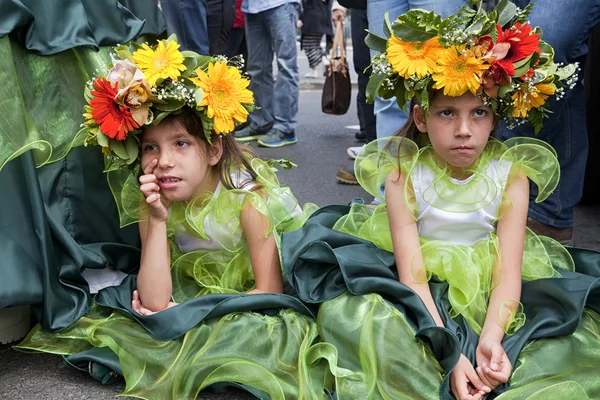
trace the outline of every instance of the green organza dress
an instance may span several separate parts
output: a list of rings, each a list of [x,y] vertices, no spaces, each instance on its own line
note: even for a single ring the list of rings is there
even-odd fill
[[[86,369],[86,361],[93,361],[92,375],[106,382],[110,380],[110,368],[125,376],[126,388],[123,394],[148,399],[195,398],[200,391],[215,383],[228,383],[240,386],[261,398],[280,399],[313,399],[326,398],[324,388],[328,386],[327,364],[322,358],[314,316],[297,298],[286,294],[244,295],[255,285],[247,246],[240,223],[240,212],[246,206],[253,206],[266,217],[274,235],[300,227],[315,208],[309,204],[302,211],[289,189],[280,186],[271,168],[258,159],[253,159],[252,164],[259,176],[260,191],[252,191],[252,184],[243,186],[249,176],[239,171],[231,179],[239,189],[227,190],[220,183],[214,193],[201,194],[189,203],[172,203],[167,225],[172,259],[173,298],[179,305],[150,316],[137,315],[130,307],[132,291],[135,287],[135,278],[129,275],[120,285],[100,289],[92,309],[72,326],[57,333],[49,333],[36,327],[17,348],[67,355],[68,362]],[[126,178],[122,191],[116,193],[124,223],[139,217],[141,194],[135,183],[135,172]]]
[[[392,169],[400,170],[408,177],[404,195],[406,205],[417,222],[424,262],[431,292],[446,328],[437,327],[418,295],[398,281],[385,202],[374,208],[360,204],[326,207],[313,214],[302,230],[283,235],[281,252],[286,274],[303,301],[320,304],[317,320],[321,340],[337,347],[338,361],[332,371],[336,377],[337,399],[452,399],[448,377],[462,353],[474,363],[478,337],[486,315],[489,296],[497,283],[493,278],[501,273],[498,242],[495,232],[497,222],[511,207],[504,190],[515,176],[526,174],[539,188],[538,201],[542,201],[555,187],[559,177],[559,167],[553,150],[543,142],[531,139],[514,139],[503,143],[491,139],[466,180],[453,179],[428,145],[420,147],[410,140],[395,137],[370,143],[360,154],[355,164],[357,178],[363,187],[375,197],[382,198],[382,185]],[[522,267],[523,289],[519,312],[513,315],[502,344],[514,368],[509,383],[500,386],[486,398],[516,399],[600,399],[600,275],[600,253],[578,249],[567,249],[553,240],[527,231]]]

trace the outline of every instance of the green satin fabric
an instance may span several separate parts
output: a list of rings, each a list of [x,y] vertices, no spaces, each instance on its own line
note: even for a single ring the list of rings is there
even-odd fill
[[[283,234],[281,251],[285,273],[303,301],[321,305],[318,317],[319,334],[326,342],[334,344],[340,356],[338,368],[350,371],[343,376],[336,376],[338,399],[353,398],[352,390],[360,390],[370,399],[394,398],[403,387],[415,387],[407,390],[419,399],[431,395],[431,386],[439,387],[440,398],[451,399],[448,377],[462,353],[474,363],[478,336],[461,315],[452,317],[448,296],[448,283],[433,279],[429,282],[432,294],[446,328],[437,327],[418,295],[398,281],[393,254],[378,248],[372,243],[332,229],[338,219],[349,211],[350,207],[328,206],[315,213],[301,230]],[[504,336],[503,347],[514,366],[525,365],[521,374],[515,370],[514,380],[496,389],[490,399],[501,394],[510,399],[512,386],[532,388],[536,394],[545,384],[540,377],[558,370],[564,372],[557,380],[561,382],[577,382],[591,399],[600,394],[600,381],[587,379],[592,370],[600,366],[600,345],[596,339],[600,321],[600,253],[581,249],[569,249],[579,272],[563,272],[561,279],[543,279],[523,282],[521,302],[527,319],[522,327],[512,336]],[[407,357],[407,363],[414,359],[417,369],[388,369],[379,358],[397,363],[396,358]],[[544,360],[543,354],[570,350],[575,351],[569,360]],[[340,389],[356,374],[365,377],[358,388],[346,391]],[[420,343],[419,351],[406,352],[416,338]],[[533,352],[531,343],[545,343],[538,352]],[[379,330],[388,324],[401,332],[396,335],[392,329]],[[527,366],[533,363],[539,366],[529,371]],[[562,337],[563,344],[549,338]],[[565,390],[573,390],[574,384],[568,384]],[[438,363],[446,374],[437,372]],[[581,366],[577,359],[589,360]],[[345,295],[346,291],[358,298]],[[433,354],[435,361],[428,355]]]
[[[3,256],[0,262],[0,308],[23,304],[31,304],[38,319],[45,328],[53,331],[67,328],[86,312],[92,301],[87,284],[80,272],[85,268],[100,269],[108,266],[126,272],[134,272],[139,264],[139,236],[136,227],[119,229],[118,216],[102,168],[102,155],[90,148],[77,148],[59,162],[37,169],[31,153],[27,153],[6,165],[0,172],[0,185],[3,189],[3,195],[0,199],[0,207],[3,211],[0,220],[0,252]]]
[[[2,5],[2,17],[0,21],[0,38],[9,34],[29,50],[44,55],[55,54],[75,47],[88,46],[97,49],[102,46],[108,46],[126,42],[144,34],[159,35],[165,32],[164,20],[154,0],[55,0],[51,1],[33,0],[5,0]]]

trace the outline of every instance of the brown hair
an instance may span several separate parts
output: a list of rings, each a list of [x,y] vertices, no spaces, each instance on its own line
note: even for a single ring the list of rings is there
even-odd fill
[[[256,153],[246,146],[240,146],[235,139],[232,134],[221,135],[211,132],[211,142],[214,142],[220,135],[223,146],[223,152],[220,159],[214,168],[219,177],[220,181],[226,189],[240,189],[252,183],[257,182],[257,174],[250,164],[252,158],[257,157]],[[184,106],[179,113],[170,114],[162,121],[178,121],[187,131],[191,135],[195,137],[198,141],[203,142],[208,149],[212,145],[208,140],[206,136],[201,117],[193,110],[190,107]],[[251,178],[240,183],[238,188],[233,183],[231,177],[232,173],[240,168],[244,168]],[[262,187],[256,184],[251,190],[257,190]]]

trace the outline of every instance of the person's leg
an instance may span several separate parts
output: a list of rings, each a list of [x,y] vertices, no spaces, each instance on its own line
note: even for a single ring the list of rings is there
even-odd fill
[[[395,20],[398,16],[414,8],[420,8],[428,10],[432,10],[444,17],[457,12],[460,5],[464,4],[465,0],[369,0],[367,3],[367,13],[369,30],[375,34],[384,37],[383,30],[383,22],[385,12],[389,12],[391,21]],[[374,114],[376,115],[377,137],[384,137],[393,135],[405,122],[407,118],[407,114],[401,110],[397,103],[395,98],[386,100],[376,96],[374,104]],[[370,56],[374,56],[378,52],[372,51]]]
[[[294,4],[287,3],[273,9],[264,12],[266,24],[270,30],[271,43],[276,55],[278,72],[272,101],[273,105],[274,123],[273,128],[287,134],[294,133],[297,121],[299,90],[299,75],[297,59],[296,36],[296,29],[297,11]]]
[[[302,47],[307,57],[310,69],[316,70],[317,66],[321,63],[323,53],[320,44],[322,35],[316,34],[302,34]],[[316,74],[314,77],[316,78]]]
[[[209,55],[209,44],[207,23],[206,10],[206,0],[162,0],[161,5],[167,27],[168,34],[176,34],[179,42],[181,46],[180,50],[191,50],[203,55]]]
[[[523,125],[512,131],[507,129],[505,124],[501,124],[498,133],[502,140],[515,136],[537,137],[551,144],[556,149],[561,169],[561,179],[555,192],[543,203],[535,203],[534,199],[538,190],[532,186],[529,216],[535,220],[555,228],[570,228],[574,225],[573,207],[581,200],[588,146],[585,105],[582,81],[583,74],[580,73],[579,81],[573,90],[566,89],[566,96],[562,100],[549,102],[549,107],[552,113],[544,122],[544,126],[538,135],[534,134],[532,126],[528,124]],[[583,67],[587,53],[586,41],[592,29],[600,21],[600,0],[581,0],[576,8],[566,2],[556,2],[552,0],[537,0],[529,19],[533,26],[540,26],[543,31],[543,39],[555,48],[555,63],[570,63],[578,60]],[[519,7],[524,7],[528,1],[520,1]],[[556,15],[560,15],[560,24],[556,23]]]
[[[273,50],[271,43],[271,36],[263,13],[257,14],[246,14],[245,18],[246,40],[248,51],[247,69],[250,77],[250,89],[254,95],[255,103],[258,109],[252,112],[249,117],[249,128],[256,130],[267,129],[273,122],[273,74],[272,70]]]
[[[226,54],[227,50],[228,37],[232,28],[233,22],[235,15],[235,4],[230,0],[206,0],[207,4],[208,38],[209,36],[209,50],[211,55]]]
[[[361,131],[364,131],[367,143],[376,139],[376,121],[374,113],[374,105],[366,102],[366,88],[371,70],[366,70],[370,64],[370,52],[364,41],[366,34],[365,30],[368,29],[367,10],[363,10],[351,9],[351,33],[353,49],[353,60],[355,71],[358,77],[358,83],[357,106],[361,127]]]

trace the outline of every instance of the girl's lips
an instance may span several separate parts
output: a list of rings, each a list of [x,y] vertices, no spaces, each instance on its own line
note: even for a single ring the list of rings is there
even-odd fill
[[[175,187],[182,181],[180,178],[167,176],[168,177],[162,177],[158,179],[158,184],[159,186],[162,190],[171,189]]]
[[[473,149],[469,147],[468,147],[460,146],[462,147],[458,147],[451,149],[454,151],[458,153],[465,154],[473,152]]]

